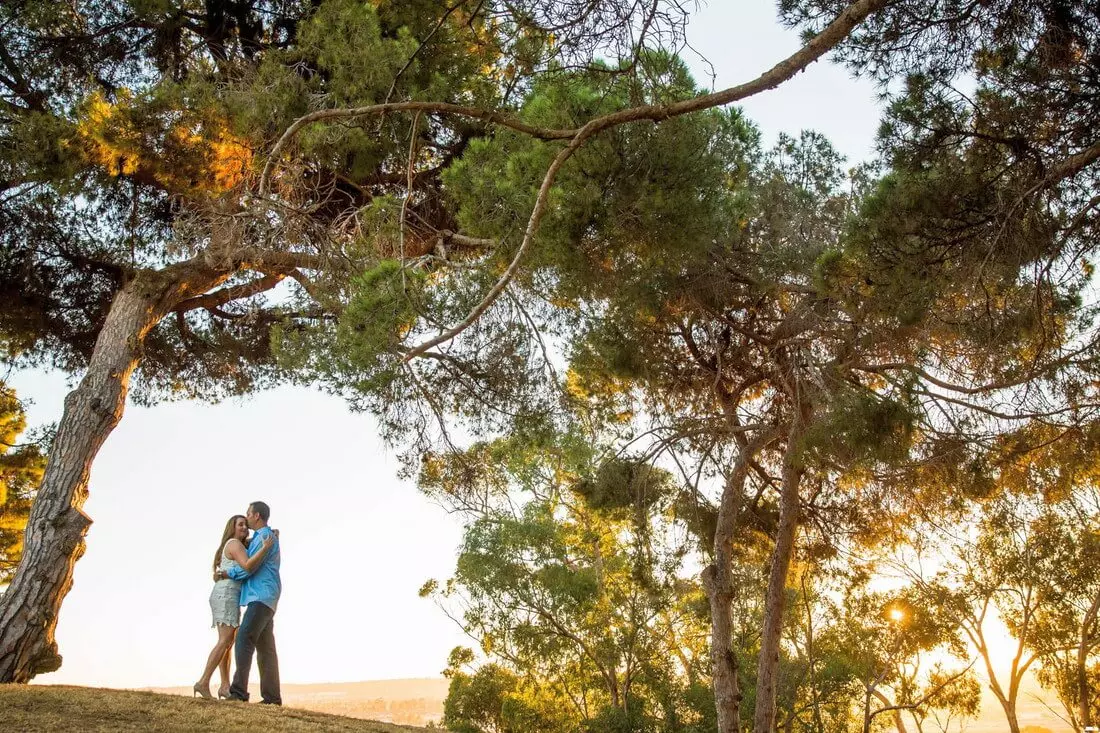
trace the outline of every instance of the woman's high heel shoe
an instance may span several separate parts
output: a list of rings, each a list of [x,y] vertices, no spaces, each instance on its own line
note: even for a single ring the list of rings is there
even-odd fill
[[[205,699],[213,699],[213,697],[210,693],[208,687],[203,686],[196,682],[193,687],[194,696],[200,696]]]
[[[219,688],[217,695],[218,699],[229,699],[230,695],[229,694],[229,688]]]

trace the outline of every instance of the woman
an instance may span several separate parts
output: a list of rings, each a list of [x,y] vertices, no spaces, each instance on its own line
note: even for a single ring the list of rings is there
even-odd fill
[[[209,599],[213,618],[212,626],[218,629],[218,639],[210,653],[203,675],[193,688],[195,695],[208,699],[212,698],[209,687],[214,668],[220,668],[221,684],[218,693],[218,698],[228,698],[230,683],[229,671],[230,663],[230,653],[240,621],[240,582],[229,578],[216,581]],[[245,516],[235,515],[228,520],[213,562],[213,571],[226,570],[234,564],[250,573],[258,566],[274,542],[272,535],[265,538],[261,547],[252,557],[248,557],[244,541],[248,536],[248,528]]]

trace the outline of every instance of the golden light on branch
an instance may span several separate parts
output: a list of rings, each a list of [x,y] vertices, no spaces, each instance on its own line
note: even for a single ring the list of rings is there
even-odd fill
[[[121,119],[117,113],[120,105],[125,105],[131,96],[124,90],[119,92],[119,103],[110,104],[101,93],[95,93],[87,103],[77,127],[78,136],[89,159],[103,168],[109,176],[131,175],[136,172],[139,164],[140,133],[129,120]]]
[[[208,163],[207,171],[209,176],[199,181],[199,188],[210,193],[220,193],[233,189],[243,182],[251,166],[253,155],[252,151],[241,139],[234,136],[223,128],[223,132],[216,137],[206,141],[206,156]]]
[[[82,110],[76,128],[76,141],[85,156],[109,176],[129,176],[172,192],[186,195],[195,193],[220,194],[232,189],[243,182],[252,164],[253,152],[244,140],[233,134],[223,120],[205,118],[199,114],[171,122],[156,119],[156,113],[143,108],[127,90],[121,90],[112,104],[100,92],[92,96]],[[149,134],[148,129],[161,131]],[[155,118],[151,126],[149,116]]]

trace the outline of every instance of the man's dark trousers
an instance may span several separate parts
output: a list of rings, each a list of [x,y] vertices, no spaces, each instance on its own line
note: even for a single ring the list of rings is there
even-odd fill
[[[235,647],[236,668],[230,691],[231,698],[245,701],[249,699],[248,684],[253,654],[255,650],[259,669],[261,698],[263,703],[282,705],[278,664],[274,633],[274,610],[258,600],[248,604],[236,636]]]

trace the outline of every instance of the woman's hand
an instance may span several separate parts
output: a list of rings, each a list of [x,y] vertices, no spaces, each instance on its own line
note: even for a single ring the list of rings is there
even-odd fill
[[[273,534],[269,534],[262,539],[262,545],[263,549],[267,549],[271,547],[274,543],[277,535]]]

